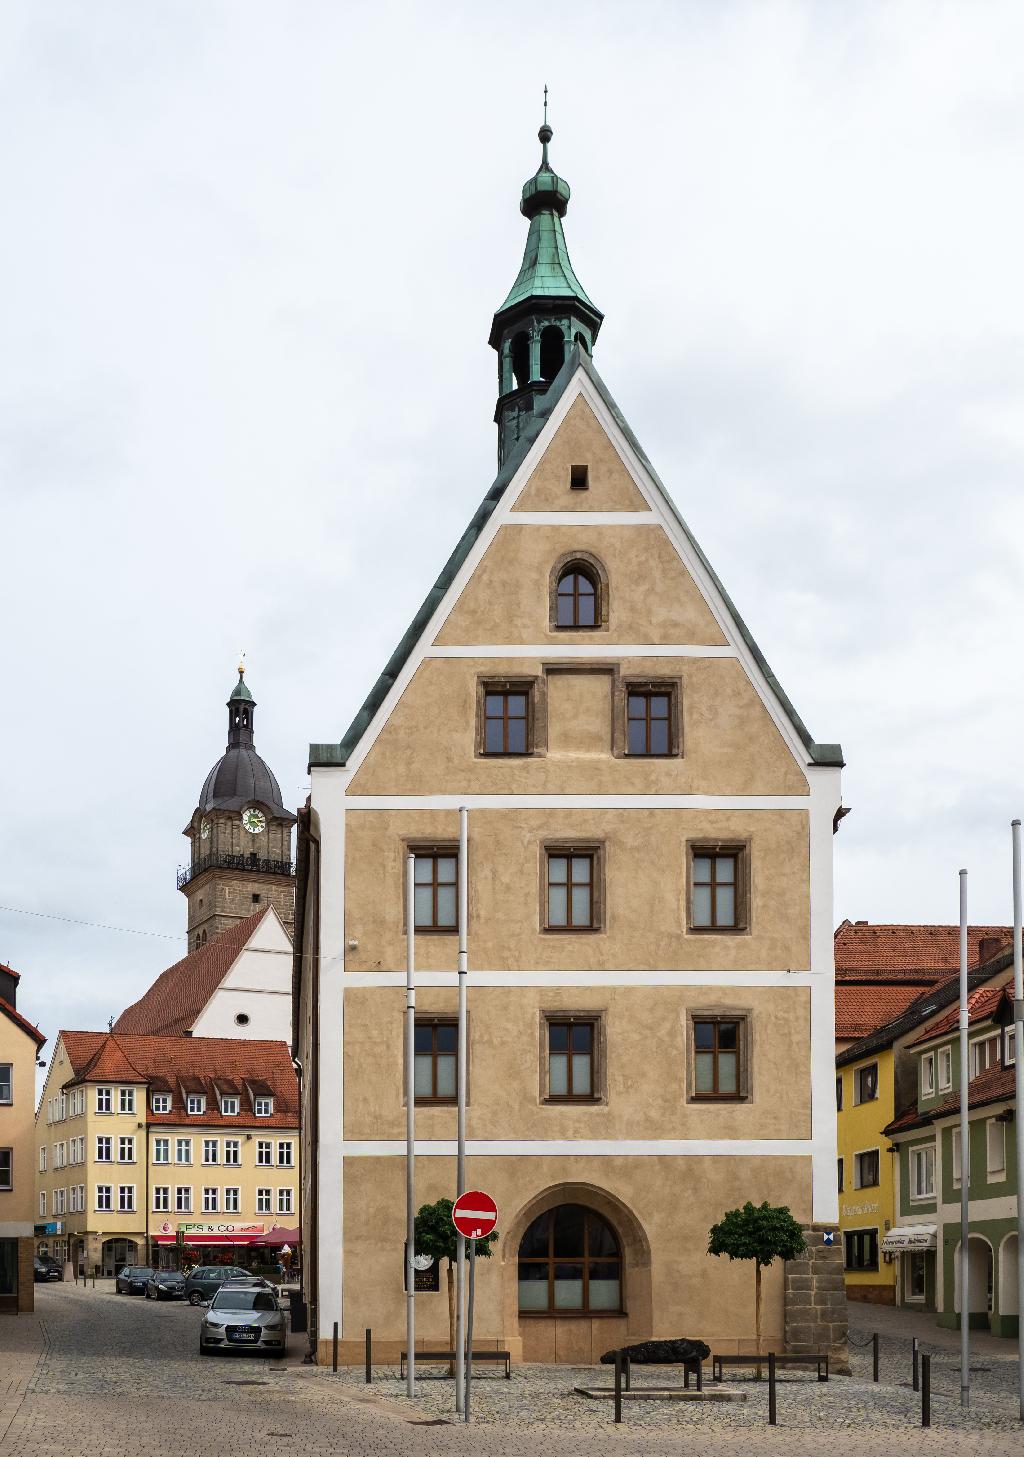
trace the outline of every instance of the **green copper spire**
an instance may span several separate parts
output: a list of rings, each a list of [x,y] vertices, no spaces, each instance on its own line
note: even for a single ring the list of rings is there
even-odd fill
[[[543,148],[540,167],[522,188],[520,210],[530,223],[522,264],[511,290],[494,317],[488,343],[499,352],[499,398],[494,419],[499,427],[499,462],[518,437],[523,416],[533,413],[534,399],[545,392],[574,344],[591,353],[603,316],[584,291],[572,267],[561,224],[570,200],[570,185],[551,168],[547,149],[554,133],[547,120],[547,90],[545,86],[544,121],[537,135]]]
[[[234,687],[228,701],[229,706],[232,702],[240,702],[256,703],[244,680],[245,663],[243,654],[238,666],[238,682]]]

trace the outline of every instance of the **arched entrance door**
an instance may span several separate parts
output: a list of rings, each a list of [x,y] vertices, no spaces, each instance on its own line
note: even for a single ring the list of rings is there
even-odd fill
[[[101,1249],[101,1271],[103,1276],[112,1277],[125,1265],[138,1263],[138,1247],[134,1240],[118,1238],[112,1238],[103,1242]]]
[[[1018,1236],[1013,1234],[1006,1237],[1001,1244],[999,1253],[998,1302],[998,1316],[993,1316],[993,1329],[996,1334],[1009,1337],[1017,1336],[1019,1315],[1018,1302]]]
[[[993,1253],[990,1243],[981,1236],[971,1235],[968,1240],[968,1301],[969,1325],[973,1328],[988,1328],[993,1302]],[[955,1254],[955,1287],[954,1310],[959,1313],[961,1309],[961,1271],[960,1246],[958,1242]]]

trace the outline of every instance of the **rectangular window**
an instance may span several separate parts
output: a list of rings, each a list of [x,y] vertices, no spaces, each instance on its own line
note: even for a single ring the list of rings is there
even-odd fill
[[[694,1098],[734,1100],[743,1096],[742,1039],[743,1023],[739,1018],[696,1017],[692,1019],[693,1065],[692,1089]]]
[[[64,1121],[67,1116],[67,1095],[66,1091],[62,1091],[59,1098],[60,1121]]]
[[[171,1095],[167,1093],[153,1093],[151,1099],[151,1105],[153,1113],[164,1114],[171,1112]]]
[[[1014,1024],[1005,1029],[1004,1067],[1009,1067],[1015,1065],[1015,1046],[1016,1028]]]
[[[277,1142],[277,1165],[283,1167],[289,1167],[293,1166],[293,1145],[291,1141],[287,1140]]]
[[[215,1164],[219,1162],[219,1140],[215,1139],[204,1139],[203,1144],[203,1164]]]
[[[270,1117],[273,1113],[273,1097],[259,1096],[254,1099],[254,1114],[258,1117]]]
[[[271,1141],[267,1140],[257,1140],[257,1165],[264,1166],[272,1165],[273,1161],[273,1145]]]
[[[175,1149],[175,1162],[180,1164],[182,1163],[191,1164],[192,1160],[192,1141],[191,1137],[176,1138]]]
[[[119,1088],[119,1110],[121,1114],[135,1114],[135,1088]]]
[[[130,1185],[118,1186],[118,1208],[119,1212],[124,1212],[135,1213],[135,1187]]]
[[[951,1091],[952,1086],[952,1048],[948,1046],[938,1049],[937,1060],[938,1087],[941,1092]]]
[[[989,1119],[986,1126],[987,1131],[986,1135],[987,1171],[990,1176],[1005,1177],[1006,1168],[1005,1147],[1005,1134],[1006,1124],[996,1119]]]
[[[219,1212],[219,1188],[211,1186],[204,1186],[203,1191],[203,1212]]]
[[[85,1196],[85,1185],[78,1185],[78,1207],[80,1212],[84,1212],[86,1207]]]
[[[0,1190],[8,1191],[12,1190],[13,1166],[13,1152],[11,1148],[0,1148]]]
[[[221,1112],[222,1116],[235,1116],[239,1114],[240,1101],[237,1096],[224,1096],[221,1100]]]
[[[96,1087],[96,1113],[108,1113],[112,1112],[112,1089],[108,1087]]]
[[[990,1067],[998,1064],[999,1044],[1000,1038],[998,1033],[978,1039],[969,1044],[969,1054],[970,1076],[972,1080]]]
[[[958,1127],[951,1130],[952,1177],[954,1186],[960,1186],[962,1176],[961,1143],[960,1131]]]
[[[293,1192],[291,1188],[279,1188],[277,1202],[277,1214],[292,1214],[293,1210]]]
[[[689,849],[689,902],[688,929],[697,932],[735,932],[747,929],[747,854],[744,846],[700,845],[690,844]]]
[[[593,1101],[595,1097],[595,1061],[597,1024],[595,1020],[574,1019],[566,1021],[548,1021],[548,1099],[561,1101]]]
[[[170,1163],[170,1139],[166,1137],[156,1137],[153,1141],[153,1163]]]
[[[844,1160],[840,1156],[837,1161],[838,1190],[841,1194],[844,1190]]]
[[[268,1187],[258,1187],[256,1191],[256,1206],[258,1214],[262,1213],[265,1214],[272,1213],[272,1189]]]
[[[877,1099],[878,1095],[878,1063],[872,1063],[857,1069],[854,1075],[855,1097],[855,1103],[860,1104]]]
[[[224,1139],[224,1164],[236,1166],[240,1164],[240,1141],[236,1139]]]
[[[597,852],[592,849],[567,847],[550,849],[546,851],[547,874],[547,909],[546,930],[561,931],[593,930],[598,928],[595,886],[597,862]]]
[[[570,490],[587,490],[589,486],[589,473],[587,464],[575,464],[570,466]]]
[[[112,1161],[112,1138],[108,1136],[96,1136],[96,1161],[101,1161],[103,1162]]]
[[[934,1197],[935,1151],[933,1146],[911,1149],[911,1179],[912,1199],[930,1199]]]
[[[55,1215],[61,1215],[65,1213],[66,1190],[62,1188],[54,1191],[54,1211]]]
[[[414,1094],[417,1103],[453,1103],[457,1097],[457,1022],[450,1020],[435,1019],[428,1021],[417,1021],[415,1028],[414,1067]]]
[[[845,1269],[850,1270],[878,1270],[878,1233],[876,1229],[845,1231]]]
[[[188,1114],[193,1116],[202,1115],[205,1111],[205,1107],[206,1103],[205,1096],[197,1094],[188,1094],[186,1101],[186,1109]]]
[[[922,1098],[931,1098],[935,1092],[935,1058],[934,1053],[928,1053],[922,1056],[920,1063],[920,1094]]]
[[[170,1212],[170,1186],[154,1186],[153,1191],[153,1208],[154,1212]]]
[[[911,1251],[905,1260],[905,1291],[907,1299],[917,1301],[924,1300],[926,1295],[926,1255],[920,1251]]]
[[[224,1190],[224,1213],[240,1213],[240,1187],[226,1187]]]
[[[842,1076],[837,1076],[836,1081],[836,1104],[837,1112],[842,1111],[843,1107],[843,1080]]]
[[[486,686],[483,693],[483,753],[490,755],[524,755],[530,752],[531,745],[530,722],[530,690],[525,686],[507,689]]]
[[[39,1195],[39,1214],[41,1218],[45,1218],[46,1214],[46,1206],[47,1196],[45,1191],[41,1191]]]
[[[192,1213],[192,1190],[191,1186],[177,1186],[175,1193],[175,1206],[176,1212],[183,1213],[185,1212]]]
[[[457,901],[457,878],[458,859],[457,852],[448,850],[435,852],[414,850],[415,859],[414,880],[414,924],[417,931],[439,931],[452,932],[458,930]]]
[[[669,756],[673,751],[673,695],[670,689],[639,689],[629,688],[626,695],[627,709],[627,753],[632,756]]]
[[[9,1063],[0,1063],[0,1104],[10,1105],[13,1100],[13,1065]]]
[[[112,1186],[108,1184],[100,1184],[96,1186],[96,1211],[108,1211],[112,1209]]]
[[[121,1136],[118,1141],[118,1162],[135,1162],[135,1138],[132,1136]]]
[[[855,1188],[876,1187],[879,1183],[879,1151],[877,1148],[855,1154]]]
[[[39,1168],[40,1172],[45,1172],[47,1167],[47,1147],[44,1145],[39,1148]]]

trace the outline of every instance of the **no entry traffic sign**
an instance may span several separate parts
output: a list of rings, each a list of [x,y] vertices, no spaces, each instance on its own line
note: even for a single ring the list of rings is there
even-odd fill
[[[458,1198],[453,1208],[452,1216],[456,1229],[465,1237],[473,1240],[487,1235],[492,1231],[497,1221],[497,1208],[493,1199],[488,1195],[480,1191],[468,1191]]]

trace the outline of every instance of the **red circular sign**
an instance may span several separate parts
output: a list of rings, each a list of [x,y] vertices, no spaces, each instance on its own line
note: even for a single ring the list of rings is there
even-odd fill
[[[488,1195],[480,1191],[467,1191],[458,1199],[453,1207],[452,1216],[457,1231],[468,1239],[477,1239],[490,1233],[497,1222],[497,1208],[493,1199]]]

